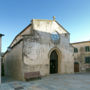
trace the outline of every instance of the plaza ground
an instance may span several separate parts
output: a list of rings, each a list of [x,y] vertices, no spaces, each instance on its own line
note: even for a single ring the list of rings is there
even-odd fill
[[[79,73],[75,74],[66,74],[62,75],[58,74],[53,74],[46,77],[44,77],[41,79],[27,82],[15,81],[14,81],[11,79],[2,78],[2,85],[0,85],[0,90],[90,90],[90,73]]]

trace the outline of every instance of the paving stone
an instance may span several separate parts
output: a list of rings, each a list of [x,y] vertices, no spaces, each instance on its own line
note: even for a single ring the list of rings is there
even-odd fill
[[[90,90],[90,73],[82,73],[80,74],[63,74],[65,75],[56,74],[45,77],[44,77],[40,80],[36,80],[28,82],[15,81],[10,79],[9,81],[7,77],[6,81],[5,83],[5,79],[4,77],[4,81],[0,86],[0,90]]]

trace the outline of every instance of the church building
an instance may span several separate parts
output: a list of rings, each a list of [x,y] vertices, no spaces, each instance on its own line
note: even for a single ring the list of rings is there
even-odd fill
[[[27,72],[29,76],[30,71],[31,72],[40,72],[41,77],[42,76],[46,76],[52,74],[57,74],[74,73],[74,64],[73,49],[72,45],[70,43],[70,34],[69,32],[65,30],[65,28],[60,25],[55,19],[51,20],[50,20],[32,19],[31,24],[30,24],[22,31],[15,37],[8,49],[4,55],[4,59],[5,73],[6,76],[9,76],[17,80],[21,80],[25,81]]]

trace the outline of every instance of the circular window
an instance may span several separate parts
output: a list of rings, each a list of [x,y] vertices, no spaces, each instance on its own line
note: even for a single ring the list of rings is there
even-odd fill
[[[58,33],[57,32],[53,32],[51,35],[51,38],[53,42],[57,43],[59,41],[60,37]]]

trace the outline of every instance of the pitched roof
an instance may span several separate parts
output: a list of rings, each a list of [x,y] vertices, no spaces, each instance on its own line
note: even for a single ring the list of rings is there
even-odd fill
[[[21,34],[30,26],[32,25],[32,23],[30,24],[25,28],[18,34],[16,36],[10,45],[11,46],[15,39]],[[55,22],[62,28],[63,28],[63,30],[69,34],[70,34],[63,26],[56,21]],[[36,20],[46,20],[48,19],[33,19]],[[55,20],[47,20],[49,21],[53,21]],[[5,53],[6,54],[8,51],[5,52]],[[18,43],[14,44],[17,45],[17,44]],[[31,21],[32,21],[32,20],[31,19]],[[2,35],[3,35],[3,34],[2,33]],[[19,42],[19,41],[18,40],[18,42]]]
[[[62,29],[63,27],[63,30],[69,34],[70,34],[63,26],[56,21],[55,21]]]
[[[72,45],[77,44],[86,43],[90,43],[90,41],[83,41],[79,42],[71,43]]]
[[[30,26],[32,25],[30,24],[27,26],[18,34],[16,36],[10,45],[11,46],[15,39],[21,34]]]
[[[50,22],[54,21],[66,32],[69,34],[70,34],[61,24],[60,25],[58,21],[54,20],[42,19],[31,19],[33,20],[44,21],[52,21]]]

